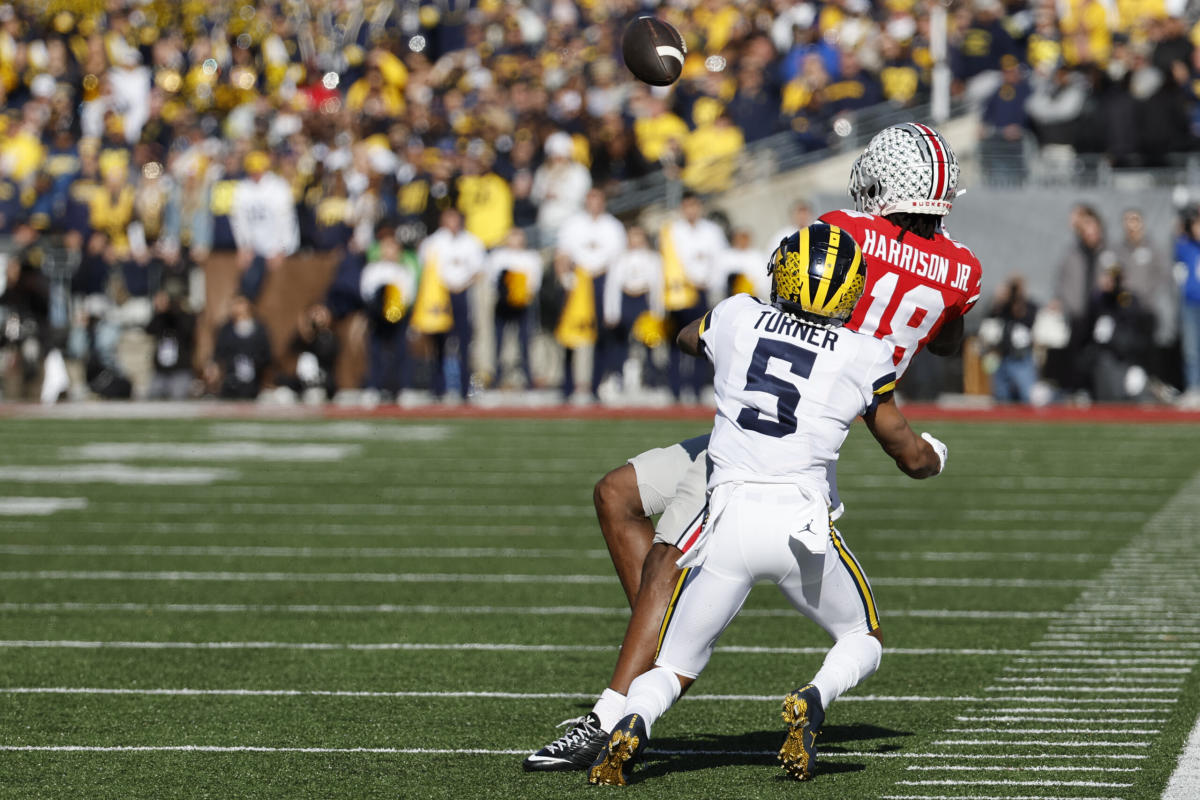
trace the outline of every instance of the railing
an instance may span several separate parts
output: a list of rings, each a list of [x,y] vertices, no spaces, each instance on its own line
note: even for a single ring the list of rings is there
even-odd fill
[[[915,119],[921,120],[930,119],[931,110],[928,103],[902,107],[884,103],[854,113],[842,115],[835,120],[825,148],[813,149],[791,131],[783,131],[748,144],[740,156],[734,184],[793,170],[820,161],[847,150],[861,148],[878,132],[891,125]],[[677,205],[685,188],[677,174],[671,175],[664,169],[648,175],[623,182],[610,199],[609,208],[615,214],[625,214],[660,203],[670,207]],[[952,107],[952,117],[967,111],[965,104]]]

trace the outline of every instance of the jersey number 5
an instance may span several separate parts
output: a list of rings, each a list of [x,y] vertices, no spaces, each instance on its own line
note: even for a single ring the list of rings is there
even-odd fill
[[[746,379],[746,391],[761,392],[772,395],[777,399],[776,419],[772,420],[757,409],[744,407],[737,417],[737,424],[744,429],[776,438],[780,438],[796,432],[797,428],[796,409],[801,397],[799,390],[794,383],[767,372],[769,361],[773,358],[788,363],[791,373],[801,378],[808,378],[812,371],[816,356],[815,352],[783,341],[768,339],[760,339],[753,353]]]

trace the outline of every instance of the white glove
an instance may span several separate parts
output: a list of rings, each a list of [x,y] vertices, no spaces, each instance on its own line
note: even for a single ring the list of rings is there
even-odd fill
[[[939,464],[938,475],[944,470],[948,455],[948,446],[927,432],[922,432],[921,438],[929,443],[939,458]]]

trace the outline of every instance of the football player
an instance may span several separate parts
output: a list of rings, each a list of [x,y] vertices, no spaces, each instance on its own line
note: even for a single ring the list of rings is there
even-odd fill
[[[830,523],[829,473],[854,419],[860,415],[882,447],[911,478],[936,476],[945,465],[946,447],[927,433],[918,438],[894,403],[895,369],[893,346],[872,335],[842,328],[863,293],[866,272],[862,253],[850,235],[834,224],[815,223],[782,241],[771,259],[771,305],[743,293],[727,299],[679,333],[678,344],[685,353],[707,356],[713,363],[717,410],[707,456],[711,469],[705,546],[690,553],[665,620],[656,667],[632,681],[622,717],[589,771],[589,783],[624,785],[658,718],[667,711],[704,668],[721,633],[735,617],[756,581],[775,581],[794,608],[821,626],[836,641],[812,681],[784,698],[783,716],[789,730],[779,757],[787,774],[802,781],[812,776],[824,706],[877,671],[882,654],[877,613],[866,574]]]
[[[857,209],[829,212],[820,221],[837,225],[859,243],[869,266],[863,295],[844,327],[875,336],[891,347],[898,377],[903,375],[914,354],[924,347],[939,355],[952,355],[960,348],[964,317],[980,296],[980,265],[972,252],[946,235],[940,224],[957,194],[958,164],[951,148],[935,130],[915,122],[889,127],[874,137],[853,165],[848,189]],[[630,681],[653,666],[662,621],[678,579],[677,560],[697,546],[705,513],[707,435],[640,454],[600,479],[594,495],[598,519],[620,581],[633,610],[610,683],[588,715],[562,723],[570,726],[563,735],[524,760],[526,771],[585,769],[591,764],[622,714]],[[842,513],[834,475],[828,480],[833,520]],[[656,528],[649,517],[662,513]]]

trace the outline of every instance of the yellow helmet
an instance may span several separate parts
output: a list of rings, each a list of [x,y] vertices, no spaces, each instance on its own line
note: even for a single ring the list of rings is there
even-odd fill
[[[849,233],[837,226],[817,222],[782,240],[772,256],[767,270],[771,278],[771,301],[783,309],[803,319],[823,324],[841,325],[849,319],[858,300],[864,291],[866,270],[864,258],[859,246]]]

